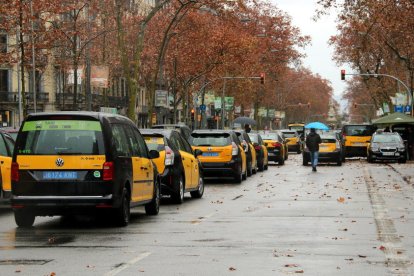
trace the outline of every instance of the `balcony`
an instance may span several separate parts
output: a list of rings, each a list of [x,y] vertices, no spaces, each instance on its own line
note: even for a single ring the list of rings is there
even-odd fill
[[[0,103],[3,104],[18,104],[18,92],[0,91]],[[44,104],[49,102],[49,93],[39,92],[36,95],[36,103],[39,104]],[[25,92],[26,98],[29,102],[33,102],[33,101],[34,96],[32,92]]]

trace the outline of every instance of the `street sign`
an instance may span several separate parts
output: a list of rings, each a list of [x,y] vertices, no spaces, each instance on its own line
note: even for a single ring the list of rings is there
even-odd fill
[[[396,112],[403,113],[404,109],[404,107],[400,105],[396,105],[398,106],[394,106],[394,112]]]
[[[200,111],[206,111],[206,105],[205,104],[201,104],[199,107]]]
[[[404,108],[405,113],[411,113],[411,106],[410,105],[406,105]]]

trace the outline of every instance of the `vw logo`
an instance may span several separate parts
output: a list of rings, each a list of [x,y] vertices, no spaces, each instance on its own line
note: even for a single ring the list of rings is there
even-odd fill
[[[62,167],[64,164],[64,160],[61,158],[57,158],[55,162],[58,167]]]
[[[208,147],[207,150],[210,151],[213,149],[210,147]]]

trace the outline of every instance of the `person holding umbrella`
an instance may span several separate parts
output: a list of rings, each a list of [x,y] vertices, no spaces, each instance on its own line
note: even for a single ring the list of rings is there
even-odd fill
[[[318,163],[319,148],[319,144],[323,141],[321,141],[321,137],[316,132],[315,128],[311,128],[309,133],[306,138],[306,145],[309,150],[310,154],[310,158],[312,166],[312,171],[316,172],[317,171],[316,167]]]

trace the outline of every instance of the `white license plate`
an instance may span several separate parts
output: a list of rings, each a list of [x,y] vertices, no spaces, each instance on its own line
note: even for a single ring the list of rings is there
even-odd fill
[[[366,144],[365,143],[355,142],[357,143],[353,143],[353,146],[366,146]]]
[[[382,154],[385,156],[393,156],[396,154],[393,152],[383,152]]]

